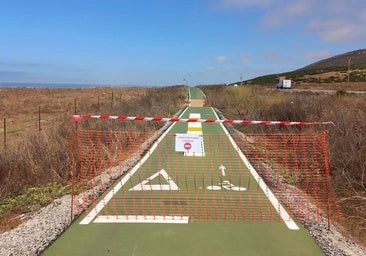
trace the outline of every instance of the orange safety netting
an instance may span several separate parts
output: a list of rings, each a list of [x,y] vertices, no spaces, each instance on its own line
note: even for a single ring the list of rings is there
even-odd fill
[[[244,137],[241,135],[234,136],[237,143],[258,173],[277,196],[298,219],[306,219],[306,221],[319,220],[322,215],[329,220],[331,218],[336,219],[340,218],[341,213],[335,201],[332,187],[330,181],[330,171],[328,161],[328,156],[326,138],[327,131],[322,133],[270,134],[250,134]]]
[[[175,134],[168,134],[156,145],[158,133],[110,131],[87,131],[83,130],[69,136],[72,177],[73,198],[72,205],[74,214],[79,214],[83,211],[90,212],[98,204],[103,206],[98,214],[106,216],[163,216],[187,216],[191,219],[204,220],[281,221],[279,211],[284,208],[293,216],[308,221],[317,221],[321,218],[339,217],[339,210],[334,200],[330,180],[325,133],[273,134],[233,134],[234,145],[226,134],[203,134],[204,156],[186,156],[181,152],[175,152]],[[274,203],[268,199],[271,191],[279,201]],[[266,188],[261,187],[259,183],[264,183]],[[253,176],[253,172],[258,174],[258,177]],[[112,197],[104,197],[108,193]]]

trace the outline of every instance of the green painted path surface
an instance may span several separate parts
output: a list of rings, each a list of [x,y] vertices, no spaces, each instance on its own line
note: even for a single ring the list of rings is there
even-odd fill
[[[194,87],[190,87],[189,89],[189,93],[190,99],[205,99],[205,96],[203,92],[199,89]]]
[[[92,223],[85,225],[78,224],[85,217],[81,215],[52,246],[45,251],[43,255],[153,255],[159,256],[170,255],[207,255],[211,256],[220,255],[248,255],[252,256],[277,255],[285,256],[302,255],[325,255],[301,225],[299,230],[290,230],[282,221],[268,222],[217,220],[198,220],[194,218],[187,224],[155,224],[107,223]],[[172,177],[180,188],[194,185],[183,185],[184,178],[179,175],[187,174],[187,166],[183,171],[177,166],[186,166],[190,164],[204,168],[212,168],[222,163],[216,162],[214,151],[204,157],[185,157],[176,152],[158,147],[150,157],[115,196],[127,203],[132,203],[128,191],[136,184],[156,171],[163,169]],[[212,108],[206,107],[189,107],[181,118],[188,118],[190,113],[200,113],[202,119],[216,118]],[[222,127],[218,124],[202,124],[203,134],[224,134]],[[144,197],[148,192],[151,199],[155,192],[160,197],[166,193],[167,197],[172,197],[171,193],[187,193],[186,198],[191,196],[189,188],[178,191],[155,191],[145,192]],[[177,133],[185,133],[187,129],[187,123],[175,123],[167,136]],[[230,161],[237,161],[237,167],[242,176],[248,178],[250,174],[244,165],[240,163],[240,159],[231,158]],[[203,97],[202,93],[195,88],[191,88],[191,97]],[[108,203],[105,208],[112,210],[112,206]],[[164,160],[154,154],[165,155]],[[235,155],[230,148],[226,153]],[[203,200],[206,193],[201,194]],[[210,144],[205,140],[205,146]],[[245,201],[245,191],[242,194]]]

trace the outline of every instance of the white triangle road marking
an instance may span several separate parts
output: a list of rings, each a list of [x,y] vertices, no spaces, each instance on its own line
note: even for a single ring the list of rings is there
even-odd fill
[[[170,177],[167,172],[163,169],[161,169],[161,170],[152,175],[140,183],[134,186],[133,188],[129,189],[129,191],[141,191],[160,190],[179,190],[178,186],[176,184]],[[165,179],[168,184],[163,184],[165,185],[159,184],[150,184],[150,182],[159,176],[160,175]]]

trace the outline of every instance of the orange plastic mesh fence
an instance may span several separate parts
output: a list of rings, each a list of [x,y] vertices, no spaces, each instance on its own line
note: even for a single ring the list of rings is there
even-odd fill
[[[175,152],[175,134],[167,134],[154,150],[149,150],[158,137],[156,133],[111,131],[78,131],[69,138],[72,173],[73,201],[72,206],[74,215],[85,211],[91,211],[96,204],[104,204],[99,214],[109,216],[124,216],[128,219],[132,216],[187,216],[191,219],[206,220],[281,221],[278,211],[279,207],[268,200],[269,189],[273,193],[288,212],[300,219],[316,221],[323,217],[327,218],[339,216],[339,210],[334,200],[330,182],[325,133],[277,134],[262,134],[232,135],[236,145],[232,143],[226,134],[203,134],[203,156],[185,156],[183,152]],[[260,178],[255,179],[250,168],[259,174]],[[268,187],[264,190],[258,185],[263,181]],[[103,193],[111,193],[112,197],[105,200]],[[246,163],[246,158],[250,164]]]
[[[251,134],[244,137],[241,135],[234,136],[235,140],[254,168],[276,195],[298,219],[306,219],[306,221],[319,220],[322,215],[329,219],[331,218],[336,219],[341,218],[340,210],[335,201],[332,187],[330,181],[330,174],[326,138],[327,131],[322,133],[275,134]]]

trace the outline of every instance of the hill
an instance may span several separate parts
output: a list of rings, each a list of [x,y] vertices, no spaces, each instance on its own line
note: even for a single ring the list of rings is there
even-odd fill
[[[353,51],[338,55],[322,60],[316,62],[305,67],[299,70],[305,70],[320,69],[324,68],[343,67],[348,67],[349,64],[356,65],[361,65],[366,63],[366,49],[362,49],[354,51]]]
[[[314,63],[299,69],[292,71],[283,73],[266,75],[245,81],[242,83],[249,84],[277,84],[279,77],[285,77],[292,80],[295,84],[314,83],[344,83],[349,82],[353,83],[366,82],[366,49],[361,49],[359,50],[353,51],[331,57]]]

